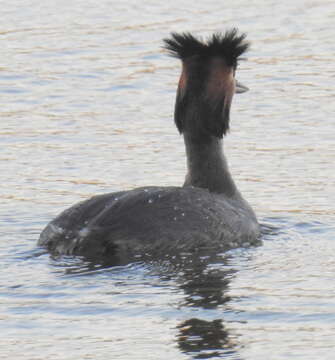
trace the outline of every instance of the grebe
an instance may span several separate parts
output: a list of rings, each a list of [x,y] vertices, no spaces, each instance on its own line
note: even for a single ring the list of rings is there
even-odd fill
[[[185,142],[188,170],[183,187],[146,187],[94,196],[67,209],[47,225],[40,235],[39,245],[46,247],[52,254],[80,255],[90,259],[108,259],[117,262],[147,254],[162,255],[172,252],[191,252],[203,249],[224,250],[235,247],[258,243],[259,227],[256,217],[251,207],[243,198],[233,180],[223,153],[222,139],[229,129],[230,107],[234,93],[245,92],[247,88],[234,79],[239,57],[250,47],[245,34],[239,34],[235,28],[222,34],[218,33],[213,35],[206,41],[201,41],[189,33],[172,33],[170,38],[164,40],[164,46],[172,56],[180,59],[182,63],[182,70],[178,86],[175,108],[175,123]]]

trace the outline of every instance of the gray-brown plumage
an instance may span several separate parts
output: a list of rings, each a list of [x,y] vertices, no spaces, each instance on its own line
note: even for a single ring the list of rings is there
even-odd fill
[[[240,35],[235,29],[222,34],[214,34],[207,42],[203,42],[188,33],[180,34],[172,34],[171,38],[163,40],[169,53],[182,60],[182,72],[178,87],[175,111],[175,124],[184,137],[188,170],[183,187],[148,187],[96,196],[73,206],[51,221],[40,235],[39,244],[48,248],[50,252],[57,254],[74,254],[97,260],[108,259],[113,263],[122,263],[145,254],[160,257],[168,253],[208,249],[219,251],[258,242],[259,228],[255,214],[249,205],[240,194],[231,176],[223,153],[222,138],[228,130],[230,107],[234,93],[247,91],[246,87],[236,82],[235,75],[239,57],[249,48],[244,34]]]

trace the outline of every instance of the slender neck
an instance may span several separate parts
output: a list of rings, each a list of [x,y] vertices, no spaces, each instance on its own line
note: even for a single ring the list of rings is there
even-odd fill
[[[184,139],[186,150],[188,172],[185,181],[184,186],[193,186],[208,189],[210,192],[221,193],[231,197],[239,196],[239,193],[229,171],[227,162],[223,153],[223,145],[221,139],[211,136],[204,142],[200,142],[196,139],[188,132],[184,132]]]

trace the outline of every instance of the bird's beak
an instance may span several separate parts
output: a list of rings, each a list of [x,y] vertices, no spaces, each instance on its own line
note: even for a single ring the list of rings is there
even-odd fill
[[[244,85],[236,80],[235,81],[235,93],[240,94],[238,93],[243,93],[249,90],[249,88]]]

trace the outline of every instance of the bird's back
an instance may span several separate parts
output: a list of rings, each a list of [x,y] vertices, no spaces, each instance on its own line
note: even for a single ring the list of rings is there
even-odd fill
[[[82,255],[91,258],[100,258],[105,257],[119,259],[130,258],[146,254],[159,255],[173,252],[190,251],[206,248],[212,248],[218,251],[248,244],[254,244],[258,237],[258,224],[252,210],[247,203],[240,199],[231,199],[219,194],[214,194],[204,189],[189,187],[144,187],[122,192],[99,195],[73,206],[62,213],[47,226],[40,236],[39,244],[45,246],[53,253]]]

